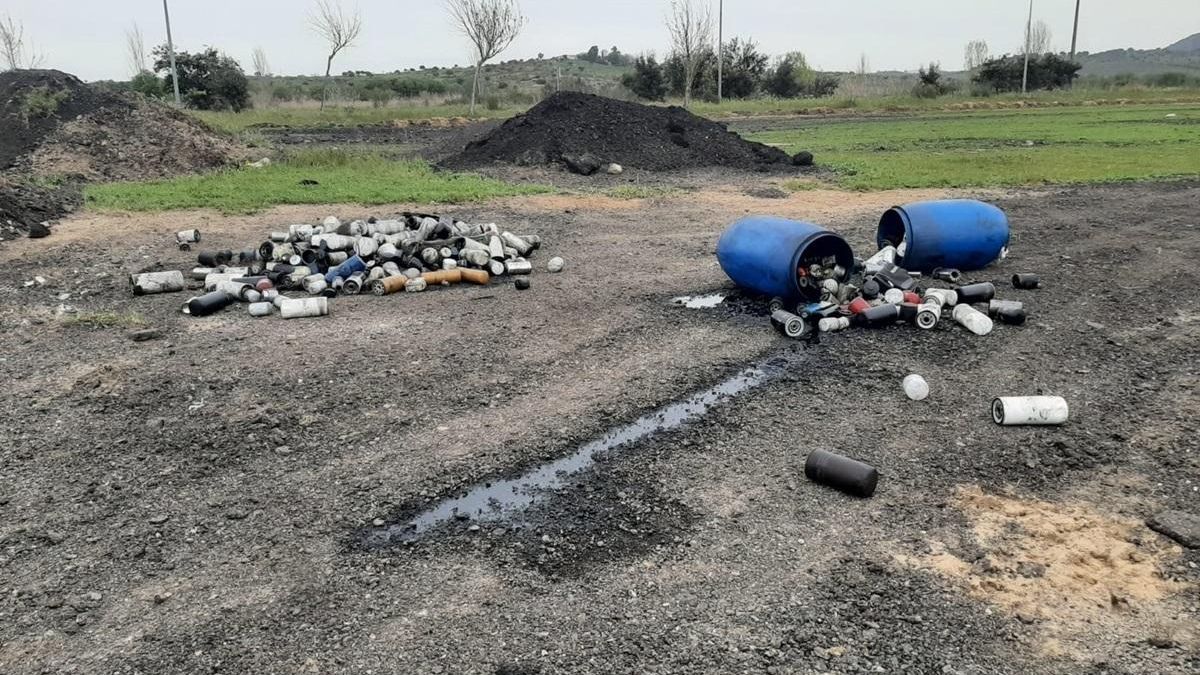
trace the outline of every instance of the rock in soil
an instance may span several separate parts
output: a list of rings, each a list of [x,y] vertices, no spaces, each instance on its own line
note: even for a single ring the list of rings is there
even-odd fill
[[[1176,541],[1185,547],[1193,549],[1200,548],[1200,516],[1182,511],[1171,510],[1158,513],[1146,523],[1150,528]]]

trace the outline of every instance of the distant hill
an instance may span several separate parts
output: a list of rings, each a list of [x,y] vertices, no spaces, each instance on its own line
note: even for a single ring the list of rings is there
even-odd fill
[[[1165,48],[1167,52],[1200,52],[1200,33],[1197,33],[1180,40]]]
[[[1144,50],[1132,49],[1117,49],[1094,53],[1082,52],[1077,55],[1077,59],[1082,66],[1081,76],[1110,77],[1120,75],[1131,75],[1144,76],[1175,72],[1200,77],[1200,32],[1178,41],[1164,48]]]

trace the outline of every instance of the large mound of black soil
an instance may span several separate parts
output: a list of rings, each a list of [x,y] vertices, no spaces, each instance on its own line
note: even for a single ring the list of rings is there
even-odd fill
[[[129,102],[112,94],[94,89],[73,76],[56,70],[11,70],[0,74],[0,170],[12,167],[19,158],[30,153],[65,122],[106,107],[119,107],[128,111],[132,106]]]
[[[57,70],[16,70],[0,73],[0,240],[25,229],[33,233],[35,224],[60,218],[81,202],[81,184],[91,181],[158,179],[222,167],[243,158],[247,150],[231,138],[218,133],[190,115],[132,93],[115,91],[84,83],[74,76]]]
[[[668,171],[698,167],[719,166],[751,170],[788,165],[792,159],[779,149],[745,140],[721,124],[695,115],[679,107],[650,106],[575,92],[560,92],[549,97],[523,114],[510,119],[487,135],[468,144],[462,152],[443,160],[442,165],[448,168],[474,168],[497,162],[530,166],[559,163],[570,164],[577,158],[589,155],[605,163],[613,162],[628,168],[656,171]]]

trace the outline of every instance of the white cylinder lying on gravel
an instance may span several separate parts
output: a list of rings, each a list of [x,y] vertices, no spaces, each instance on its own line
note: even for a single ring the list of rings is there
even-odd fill
[[[818,328],[820,332],[834,332],[846,329],[850,326],[850,319],[847,317],[831,317],[827,318],[823,318],[818,321]]]
[[[969,330],[976,335],[983,336],[989,334],[992,330],[994,325],[991,319],[969,305],[956,305],[953,311],[952,315],[955,321]]]
[[[565,261],[560,257],[552,257],[547,263],[547,270],[552,273],[558,273],[562,271],[565,265]]]
[[[420,277],[412,279],[405,285],[405,291],[411,293],[424,291],[427,287],[427,283],[425,279]]]
[[[199,243],[201,240],[201,235],[199,229],[190,229],[188,230],[183,230],[176,233],[177,243]]]
[[[143,295],[182,291],[185,286],[185,280],[182,271],[172,271],[156,272],[130,275],[130,279],[135,295]]]
[[[956,292],[952,290],[935,288],[926,290],[924,298],[927,301],[935,301],[945,307],[952,307],[956,305],[958,297]]]
[[[280,309],[281,315],[284,319],[303,318],[324,316],[328,314],[328,300],[324,297],[313,297],[315,298],[285,299],[281,304]]]
[[[1027,425],[1059,425],[1065,423],[1069,416],[1069,407],[1064,398],[1056,396],[1019,396],[1017,397],[997,397],[992,404],[992,415],[995,422],[1004,426]]]
[[[274,305],[270,302],[256,302],[248,305],[248,311],[251,316],[256,317],[263,317],[271,315],[274,310]]]

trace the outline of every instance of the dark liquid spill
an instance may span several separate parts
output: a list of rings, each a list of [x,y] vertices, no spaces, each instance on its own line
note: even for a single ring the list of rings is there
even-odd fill
[[[685,423],[702,417],[714,405],[767,382],[785,371],[788,363],[783,359],[775,359],[746,369],[714,386],[681,401],[669,404],[628,424],[618,427],[562,458],[535,468],[517,478],[478,484],[461,496],[444,500],[404,522],[368,530],[363,538],[367,546],[377,546],[414,541],[438,526],[454,520],[480,522],[514,521],[517,514],[548,497],[551,492],[566,485],[570,477],[594,466],[600,455],[617,449],[628,450],[638,442],[656,434],[674,429]]]

